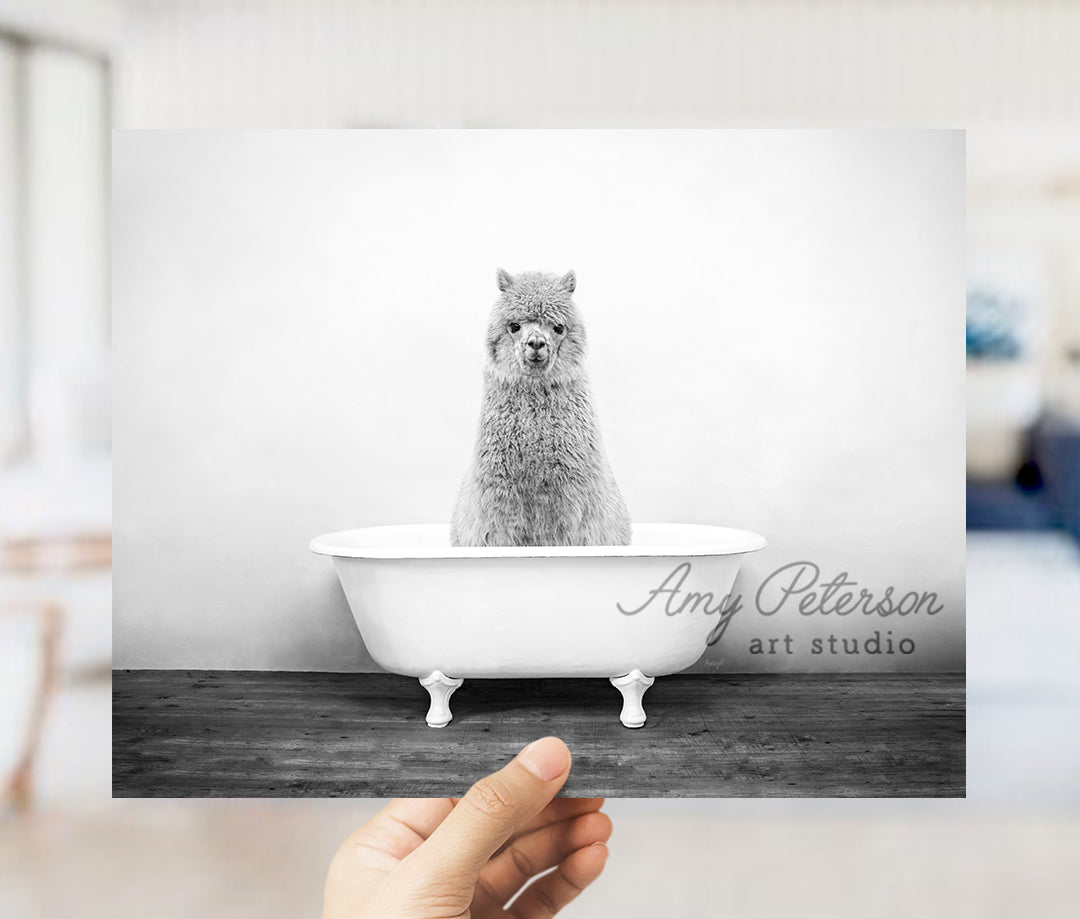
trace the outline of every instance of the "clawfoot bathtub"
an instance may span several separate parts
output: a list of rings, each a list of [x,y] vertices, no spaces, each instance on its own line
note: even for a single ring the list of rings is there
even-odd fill
[[[652,524],[635,526],[633,545],[612,547],[530,547],[474,548],[451,547],[446,525],[418,525],[363,528],[322,535],[311,542],[311,551],[331,557],[358,628],[374,661],[389,672],[416,677],[431,695],[427,725],[440,728],[451,722],[450,697],[466,678],[605,677],[623,694],[622,723],[629,728],[645,725],[642,697],[657,677],[684,670],[703,654],[710,635],[727,614],[724,603],[736,577],[742,556],[765,547],[765,538],[751,532],[703,525]]]

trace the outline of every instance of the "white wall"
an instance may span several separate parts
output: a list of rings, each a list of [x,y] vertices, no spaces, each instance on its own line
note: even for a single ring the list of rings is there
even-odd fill
[[[118,71],[119,125],[125,127],[694,126],[900,126],[1060,123],[1080,121],[1079,64],[1080,5],[1070,0],[585,0],[187,0],[179,3],[131,3]]]
[[[809,558],[831,575],[844,570],[870,590],[937,591],[946,611],[905,621],[742,614],[702,669],[951,669],[963,666],[964,578],[964,150],[960,133],[121,132],[114,136],[115,542],[114,654],[117,667],[352,669],[371,667],[327,560],[307,553],[307,541],[317,533],[358,525],[446,520],[471,448],[478,408],[482,341],[497,267],[578,271],[578,294],[592,340],[591,369],[610,458],[636,520],[717,522],[761,531],[772,541],[739,578],[748,595],[774,566]],[[805,648],[815,635],[865,636],[877,628],[914,638],[919,653],[903,659],[809,657]],[[796,654],[765,659],[748,654],[749,639],[788,634],[801,645]]]
[[[19,54],[14,44],[0,35],[0,464],[6,459],[9,452],[14,452],[16,442],[24,436],[24,423],[19,389],[22,375],[20,368],[22,357],[19,347],[22,317],[19,303],[21,280],[21,249],[19,235],[19,149],[16,141],[20,119]]]
[[[1018,290],[1031,292],[1037,361],[1047,404],[1080,420],[1080,367],[1069,355],[1080,352],[1080,266],[1075,241],[1080,235],[1080,128],[1059,127],[982,129],[968,134],[968,266],[985,264],[985,272],[1007,284],[1013,283],[1007,272],[1021,270],[1030,276],[1017,278]]]
[[[108,196],[108,98],[105,69],[102,61],[53,47],[35,47],[26,57],[24,77],[26,89],[26,162],[28,353],[31,371],[29,399],[35,451],[41,461],[65,462],[81,452],[108,452],[107,374],[109,317]]]

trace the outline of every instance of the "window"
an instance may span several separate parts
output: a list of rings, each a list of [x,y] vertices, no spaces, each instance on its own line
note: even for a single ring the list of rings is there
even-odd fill
[[[0,29],[0,463],[94,452],[108,445],[108,390],[106,375],[109,334],[108,217],[109,68],[107,57],[91,50]]]

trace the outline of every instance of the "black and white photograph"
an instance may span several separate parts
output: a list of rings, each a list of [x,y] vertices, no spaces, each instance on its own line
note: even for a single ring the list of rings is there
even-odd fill
[[[1073,0],[572,0],[0,0],[0,918],[112,919],[139,911],[160,919],[537,919],[602,917],[1064,919],[1076,913],[1080,808],[1080,180],[1080,3]]]
[[[482,771],[542,728],[579,751],[567,792],[583,796],[963,796],[964,774],[964,134],[957,131],[118,132],[113,139],[115,402],[114,794],[127,797],[448,794],[447,761]]]

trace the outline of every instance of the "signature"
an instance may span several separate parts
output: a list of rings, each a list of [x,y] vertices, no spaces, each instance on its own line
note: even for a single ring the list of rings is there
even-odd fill
[[[908,591],[901,596],[893,586],[889,586],[878,596],[863,588],[844,571],[829,580],[823,580],[820,567],[809,561],[799,561],[782,566],[767,577],[755,595],[755,605],[759,615],[773,617],[792,600],[801,615],[846,616],[853,614],[882,617],[915,615],[921,611],[930,616],[940,614],[944,608],[935,592]],[[635,616],[654,606],[669,617],[699,611],[706,616],[719,616],[707,640],[708,646],[716,643],[723,636],[735,615],[743,608],[741,595],[728,594],[718,598],[714,592],[685,590],[685,585],[692,572],[691,562],[680,562],[658,586],[648,591],[643,601],[637,607],[627,608],[616,601],[617,611],[626,616]]]
[[[668,595],[662,606],[667,617],[700,610],[705,616],[716,615],[720,617],[708,636],[707,644],[712,645],[722,637],[731,621],[741,608],[741,600],[729,594],[718,600],[712,592],[683,591],[683,585],[691,573],[692,567],[690,562],[682,562],[673,569],[659,586],[649,591],[647,599],[635,609],[626,609],[618,601],[615,606],[622,615],[631,616],[641,613],[662,595]]]

